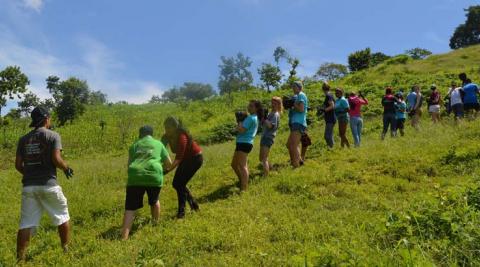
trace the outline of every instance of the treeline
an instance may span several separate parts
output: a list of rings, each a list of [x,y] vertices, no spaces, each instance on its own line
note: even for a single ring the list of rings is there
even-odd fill
[[[18,107],[11,109],[3,119],[0,115],[1,126],[5,126],[9,124],[9,120],[21,118],[23,116],[28,116],[32,109],[36,106],[41,105],[53,110],[57,119],[59,126],[61,126],[68,122],[71,122],[83,114],[85,110],[85,105],[99,105],[107,103],[107,95],[99,91],[94,91],[90,90],[87,81],[73,77],[63,80],[56,76],[49,76],[46,80],[46,87],[51,95],[51,97],[43,100],[26,88],[30,83],[29,78],[24,74],[18,66],[9,66],[0,72],[0,110],[6,106],[7,100],[20,99],[17,103]]]

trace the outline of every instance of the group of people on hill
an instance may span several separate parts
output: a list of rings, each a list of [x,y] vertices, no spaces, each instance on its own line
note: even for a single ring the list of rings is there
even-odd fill
[[[128,160],[128,175],[125,202],[125,210],[121,235],[122,239],[128,239],[134,219],[136,211],[142,208],[144,195],[147,194],[153,223],[158,222],[160,211],[159,196],[164,183],[164,176],[175,170],[173,181],[173,186],[177,193],[178,201],[177,219],[184,219],[187,202],[193,211],[199,211],[199,205],[187,187],[189,181],[201,167],[203,163],[202,149],[195,141],[179,120],[173,117],[168,117],[164,122],[164,134],[160,140],[156,140],[153,136],[153,127],[146,125],[139,129],[139,138],[129,147]],[[70,239],[70,218],[67,201],[57,181],[57,168],[62,170],[69,180],[75,173],[62,158],[61,153],[62,147],[61,138],[59,134],[51,130],[51,117],[49,111],[43,107],[36,107],[31,114],[32,121],[30,125],[34,129],[20,139],[17,148],[15,166],[18,172],[22,174],[22,182],[23,186],[21,207],[20,226],[17,235],[17,260],[25,260],[26,252],[33,230],[38,227],[43,211],[48,214],[53,224],[57,225],[62,247],[67,252]],[[167,147],[175,154],[174,161],[170,158]]]
[[[128,239],[137,209],[142,209],[144,195],[147,194],[153,224],[158,221],[160,213],[159,196],[164,183],[164,176],[175,170],[173,186],[177,193],[178,203],[177,218],[181,219],[185,217],[187,203],[193,211],[199,211],[199,205],[186,185],[203,165],[202,149],[195,141],[189,132],[176,117],[168,117],[164,122],[164,133],[161,140],[155,140],[153,128],[147,125],[140,128],[139,137],[129,149],[125,210],[121,235],[123,239]],[[67,251],[70,238],[69,214],[67,201],[57,181],[57,168],[62,169],[68,179],[75,173],[61,157],[62,145],[60,135],[50,130],[51,118],[48,110],[42,107],[36,107],[31,114],[32,122],[29,126],[35,129],[19,139],[16,155],[15,167],[22,176],[23,185],[20,222],[17,238],[17,259],[24,260],[33,228],[38,227],[43,212],[47,212],[53,223],[58,227],[62,248]],[[241,192],[247,190],[249,178],[248,155],[252,151],[255,137],[259,128],[262,128],[259,159],[263,167],[263,176],[268,176],[272,166],[269,160],[270,150],[274,144],[280,124],[280,118],[284,109],[288,109],[288,124],[290,131],[287,142],[291,166],[297,168],[304,164],[307,150],[311,143],[307,130],[307,113],[310,104],[300,81],[292,83],[293,97],[286,99],[274,96],[271,100],[271,110],[268,114],[259,100],[250,101],[247,108],[248,113],[237,113],[236,144],[231,166],[238,178]],[[355,147],[361,146],[363,124],[362,113],[362,106],[370,104],[362,93],[350,92],[346,98],[343,88],[335,88],[335,99],[327,82],[322,87],[325,97],[323,104],[318,110],[318,114],[323,116],[325,123],[324,139],[329,149],[334,147],[334,128],[337,123],[342,147],[351,147],[346,134],[349,124],[352,133]],[[383,123],[382,140],[390,130],[392,138],[396,136],[398,130],[403,137],[405,121],[409,115],[413,128],[418,129],[424,99],[419,86],[414,86],[405,101],[403,92],[394,93],[391,87],[386,88],[385,94],[382,99],[383,113]],[[471,82],[465,74],[459,74],[463,86],[458,87],[453,82],[445,99],[447,112],[454,114],[457,121],[466,114],[472,114],[473,118],[480,110],[478,99],[480,92],[478,85]],[[432,91],[427,101],[428,109],[434,122],[440,121],[441,97],[437,87],[431,86]],[[167,147],[176,155],[171,161]]]

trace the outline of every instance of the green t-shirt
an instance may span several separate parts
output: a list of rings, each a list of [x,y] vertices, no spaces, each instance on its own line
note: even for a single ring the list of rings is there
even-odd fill
[[[163,186],[163,169],[162,164],[169,156],[168,152],[163,143],[150,136],[147,136],[138,140],[130,147],[129,152],[128,181],[126,186]]]

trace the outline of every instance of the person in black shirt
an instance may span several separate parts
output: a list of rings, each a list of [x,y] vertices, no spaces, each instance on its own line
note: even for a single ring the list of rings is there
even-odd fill
[[[382,105],[384,109],[383,118],[383,131],[381,137],[383,141],[384,139],[389,128],[390,128],[392,138],[396,136],[396,119],[395,115],[396,111],[395,106],[395,102],[396,100],[393,94],[393,90],[391,87],[387,87],[385,96],[382,99]]]
[[[325,129],[324,138],[329,148],[333,148],[334,144],[334,127],[336,123],[336,118],[334,110],[335,101],[333,96],[330,92],[331,87],[326,82],[322,85],[322,89],[325,95],[325,99],[322,107],[321,110],[324,114],[325,125]]]

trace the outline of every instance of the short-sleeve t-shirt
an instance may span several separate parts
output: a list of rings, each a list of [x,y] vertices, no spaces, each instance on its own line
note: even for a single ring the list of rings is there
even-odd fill
[[[248,116],[247,117],[242,123],[242,127],[246,129],[246,131],[242,133],[238,133],[236,138],[236,142],[239,143],[244,143],[253,144],[254,138],[257,132],[258,128],[258,120],[257,115],[253,114]]]
[[[334,107],[335,114],[337,118],[342,118],[349,117],[349,115],[348,111],[350,107],[348,102],[345,97],[342,96],[341,98],[337,99],[337,101],[335,101],[335,109]]]
[[[280,116],[278,112],[270,112],[272,113],[268,114],[267,119],[272,125],[272,129],[271,127],[270,129],[264,121],[263,127],[262,136],[272,138],[276,136],[277,131],[279,127],[280,121]]]
[[[163,178],[163,168],[162,164],[169,156],[167,149],[165,147],[161,141],[157,140],[150,136],[146,136],[138,140],[130,147],[129,152],[128,181],[126,186],[140,186],[159,187],[163,186],[164,179]]]
[[[16,154],[23,159],[23,177],[22,182],[24,187],[29,186],[58,185],[56,180],[57,176],[56,168],[53,162],[52,156],[54,151],[62,149],[61,139],[59,134],[43,127],[33,130],[19,140]]]
[[[417,95],[416,92],[410,92],[407,96],[407,98],[406,98],[408,106],[407,106],[409,110],[413,109],[415,107],[417,99]]]
[[[466,84],[463,88],[464,93],[465,91],[464,99],[464,103],[467,104],[473,104],[478,103],[478,100],[477,95],[479,91],[479,89],[478,85],[473,83],[468,83],[470,84]]]
[[[295,103],[303,103],[304,107],[304,111],[302,112],[296,111],[293,107],[289,112],[290,124],[294,124],[295,123],[300,124],[306,127],[307,127],[307,119],[306,121],[307,116],[307,112],[309,105],[307,96],[302,92],[300,92],[300,93],[294,96]]]
[[[406,119],[406,112],[407,106],[405,102],[403,101],[399,102],[396,102],[395,104],[396,114],[395,112],[396,118],[397,119]]]
[[[453,106],[457,104],[461,104],[463,103],[461,90],[463,89],[459,87],[452,90],[450,94],[450,102],[451,106]]]
[[[326,123],[336,123],[335,111],[333,109],[329,111],[326,111],[324,115],[324,119]],[[333,96],[329,93],[328,92],[325,96],[325,101],[324,99],[323,107],[326,108],[329,106],[329,102],[331,102],[335,103]]]

